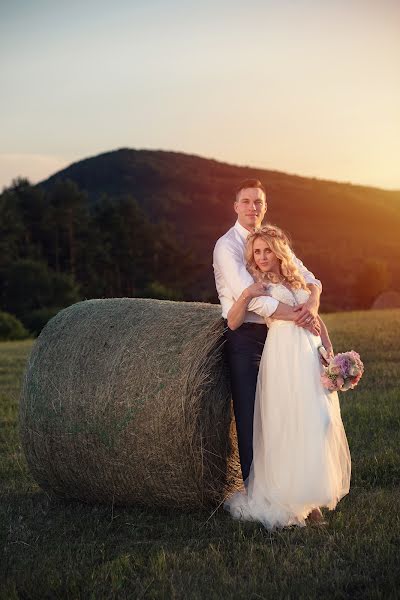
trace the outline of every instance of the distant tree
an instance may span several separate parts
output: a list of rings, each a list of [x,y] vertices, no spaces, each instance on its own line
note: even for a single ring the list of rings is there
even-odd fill
[[[10,187],[5,189],[0,197],[0,266],[21,259],[30,259],[47,263],[49,236],[53,235],[54,225],[49,222],[49,202],[48,197],[43,190],[31,185],[27,179],[20,178],[13,181]]]
[[[45,308],[34,310],[24,316],[24,325],[29,332],[35,336],[39,335],[41,331],[48,321],[58,313],[63,307],[54,307],[52,308]]]
[[[103,197],[94,210],[94,220],[98,232],[97,255],[97,270],[101,274],[104,285],[104,296],[145,296],[169,298],[185,298],[185,291],[196,276],[196,270],[191,253],[187,247],[178,242],[176,232],[165,224],[151,224],[135,199],[129,196],[118,199]]]
[[[179,240],[174,229],[165,223],[154,225],[152,234],[153,238],[152,272],[155,280],[167,287],[175,290],[178,294],[188,299],[190,287],[195,280],[198,272],[198,266],[194,259],[192,249]]]
[[[49,204],[47,196],[43,190],[30,184],[29,180],[21,178],[12,181],[10,191],[14,196],[15,203],[24,226],[24,244],[27,249],[25,252],[20,252],[20,256],[31,257],[29,258],[40,259],[46,256],[45,248],[43,250],[43,243],[47,228],[46,221],[46,215]]]
[[[29,333],[24,326],[15,316],[10,314],[6,312],[0,311],[0,341],[15,340],[25,339],[25,338],[29,337]]]
[[[51,264],[57,272],[66,271],[75,279],[77,270],[77,265],[81,248],[84,243],[85,234],[88,227],[89,216],[88,211],[86,194],[80,190],[76,184],[69,179],[56,181],[49,194],[49,200],[48,225],[52,228],[53,250],[53,254]]]
[[[28,236],[18,204],[18,200],[15,192],[11,189],[5,189],[0,196],[0,267],[4,266],[9,262],[15,260],[28,253],[25,243]]]
[[[387,263],[377,259],[368,259],[362,267],[355,280],[354,290],[355,306],[356,308],[367,309],[371,308],[375,300],[381,293],[387,289],[389,281],[389,275]]]
[[[15,315],[24,322],[24,316],[35,310],[52,307],[65,307],[79,300],[79,293],[77,287],[69,275],[55,273],[44,264],[39,262],[27,259],[24,259],[11,263],[1,271],[0,276],[1,305],[2,309]]]
[[[182,300],[182,294],[178,291],[168,287],[156,281],[155,281],[148,284],[140,295],[141,297],[146,298],[160,299],[171,300]]]
[[[131,197],[127,196],[121,199],[116,199],[104,197],[94,210],[94,219],[99,235],[99,242],[97,267],[101,273],[106,284],[105,295],[110,296],[133,296],[138,289],[142,289],[151,273],[150,269],[153,254],[152,250],[153,244],[150,233],[151,227],[149,222],[136,201]]]

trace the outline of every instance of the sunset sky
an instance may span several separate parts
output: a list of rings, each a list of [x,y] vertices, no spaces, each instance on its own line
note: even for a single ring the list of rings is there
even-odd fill
[[[196,2],[180,0],[106,1],[11,0],[0,3],[0,189],[20,174],[36,182],[72,162],[120,147],[173,150],[196,154],[226,162],[400,190],[400,0],[267,0]]]

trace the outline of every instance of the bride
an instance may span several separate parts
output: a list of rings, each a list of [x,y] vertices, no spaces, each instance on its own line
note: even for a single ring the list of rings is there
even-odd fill
[[[258,377],[254,412],[253,459],[249,476],[245,482],[245,491],[237,492],[224,502],[224,506],[235,518],[260,522],[268,529],[293,525],[304,526],[307,516],[318,521],[321,517],[320,507],[334,509],[339,500],[348,493],[350,485],[351,462],[348,444],[341,417],[337,392],[327,392],[320,381],[321,368],[318,348],[322,343],[332,357],[332,347],[327,330],[320,317],[321,338],[288,320],[266,319],[269,330],[261,360]],[[246,248],[247,267],[256,282],[246,290],[253,295],[268,294],[285,304],[292,306],[305,303],[310,293],[302,276],[291,259],[292,254],[287,237],[277,226],[268,225],[257,230],[248,236]],[[227,324],[231,330],[241,326],[245,316],[245,304],[238,299],[229,311]],[[293,312],[293,321],[297,313]]]

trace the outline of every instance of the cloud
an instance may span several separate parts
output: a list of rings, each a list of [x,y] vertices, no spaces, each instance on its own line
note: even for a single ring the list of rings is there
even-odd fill
[[[36,183],[48,177],[59,170],[66,167],[71,162],[62,157],[56,156],[36,154],[4,154],[0,153],[0,189],[11,184],[12,179],[20,176],[28,178],[32,183]]]

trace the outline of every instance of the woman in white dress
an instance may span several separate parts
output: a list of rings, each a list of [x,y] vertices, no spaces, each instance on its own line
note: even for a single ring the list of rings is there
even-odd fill
[[[269,330],[260,363],[255,401],[253,443],[253,463],[243,492],[237,492],[223,504],[235,518],[260,522],[268,529],[293,525],[305,526],[307,516],[316,521],[322,518],[320,507],[334,509],[339,500],[349,492],[351,468],[350,453],[341,417],[337,392],[329,392],[323,387],[320,379],[321,369],[319,347],[323,344],[329,355],[334,355],[326,327],[320,317],[321,336],[316,336],[293,322],[297,315],[295,311],[288,320],[266,319]],[[307,300],[309,293],[304,280],[292,260],[292,253],[287,237],[278,227],[267,225],[250,234],[247,243],[247,267],[255,279],[255,284],[246,289],[244,295],[253,296],[267,293],[281,302],[291,306],[302,304]],[[228,326],[232,329],[239,327],[244,320],[247,304],[238,299],[228,314]]]

